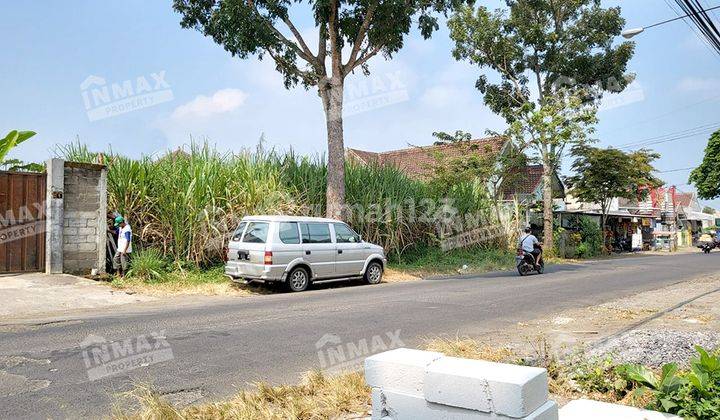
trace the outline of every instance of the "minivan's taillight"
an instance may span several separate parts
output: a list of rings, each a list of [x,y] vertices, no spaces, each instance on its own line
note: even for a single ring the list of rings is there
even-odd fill
[[[224,246],[222,250],[222,253],[223,261],[226,262],[228,261],[228,254],[229,250],[227,246]]]
[[[264,256],[264,264],[267,265],[272,265],[272,252],[270,251],[265,251]]]

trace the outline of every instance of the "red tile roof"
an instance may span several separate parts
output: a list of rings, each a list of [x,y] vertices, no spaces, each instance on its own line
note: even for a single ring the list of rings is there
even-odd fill
[[[506,183],[502,187],[502,195],[503,199],[509,200],[516,196],[523,195],[530,195],[534,193],[540,185],[542,181],[543,169],[543,165],[527,165],[506,179]],[[555,185],[553,188],[557,188]]]
[[[681,192],[677,192],[675,196],[675,204],[676,206],[686,208],[691,206],[694,196],[694,194],[692,193]]]
[[[348,148],[345,153],[349,159],[365,164],[375,163],[384,165],[388,164],[393,165],[411,177],[416,178],[424,178],[428,176],[436,162],[436,153],[440,153],[447,158],[452,158],[461,156],[467,152],[467,145],[471,146],[473,150],[482,155],[497,154],[501,151],[507,142],[505,138],[497,136],[462,142],[462,147],[458,144],[449,144],[415,147],[385,152],[371,152]]]
[[[521,175],[517,179],[514,186],[517,193],[522,194],[531,194],[535,191],[542,181],[543,169],[543,165],[529,165],[524,167]]]

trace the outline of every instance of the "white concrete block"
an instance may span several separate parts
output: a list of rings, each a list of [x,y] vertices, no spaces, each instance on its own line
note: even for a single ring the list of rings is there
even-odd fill
[[[372,388],[372,420],[379,420],[458,420],[481,420],[485,419],[512,420],[512,418],[507,416],[460,408],[428,402],[422,397],[390,391],[384,391],[377,388]],[[557,404],[553,401],[549,401],[522,420],[558,420],[558,411]]]
[[[422,396],[413,395],[373,388],[372,395],[372,420],[462,420],[487,419],[500,418],[488,413],[484,413],[476,411],[430,403],[425,400]]]
[[[676,416],[664,413],[627,406],[584,399],[578,399],[570,402],[559,410],[559,416],[560,420],[599,420],[612,419],[635,420],[681,420],[681,417]]]
[[[548,401],[547,375],[546,369],[449,357],[444,357],[427,366],[424,382],[424,396],[429,402],[500,414],[515,418],[519,418],[529,415]]]
[[[396,391],[419,396],[423,396],[423,382],[425,374],[425,368],[434,361],[444,357],[443,353],[431,352],[404,348],[400,348],[371,356],[365,359],[364,367],[366,383],[372,387],[392,391]]]
[[[559,420],[558,404],[554,401],[548,401],[537,409],[528,415],[522,418],[528,420]]]

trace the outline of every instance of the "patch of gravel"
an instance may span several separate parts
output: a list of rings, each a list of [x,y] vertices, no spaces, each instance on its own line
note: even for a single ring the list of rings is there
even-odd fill
[[[611,339],[601,345],[590,350],[588,355],[600,357],[610,353],[615,363],[637,363],[652,367],[660,367],[664,364],[674,362],[683,367],[687,367],[691,358],[696,357],[697,353],[694,346],[698,345],[709,350],[720,348],[720,332],[694,332],[658,329],[660,330],[634,330]]]

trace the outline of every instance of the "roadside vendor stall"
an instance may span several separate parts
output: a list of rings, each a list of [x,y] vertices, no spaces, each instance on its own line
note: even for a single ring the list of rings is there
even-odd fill
[[[608,213],[605,232],[607,245],[617,252],[630,251],[639,251],[652,249],[655,244],[655,238],[652,233],[655,225],[655,221],[653,217],[649,215],[645,215],[633,214],[626,210],[614,211]]]
[[[697,245],[698,240],[704,228],[708,228],[713,226],[715,221],[714,215],[695,211],[690,211],[686,210],[679,214],[679,225],[683,234],[682,233],[681,245],[686,246],[693,246]]]

